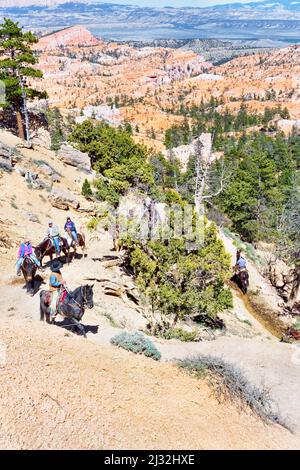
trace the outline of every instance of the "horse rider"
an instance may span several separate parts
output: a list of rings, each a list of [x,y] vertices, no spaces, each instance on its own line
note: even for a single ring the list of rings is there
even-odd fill
[[[64,228],[69,245],[71,246],[72,238],[77,246],[79,244],[78,240],[78,236],[75,224],[71,219],[70,217],[67,217],[66,224],[65,222]]]
[[[236,260],[236,264],[234,267],[235,272],[239,273],[244,270],[247,270],[247,264],[246,260],[241,254],[240,249],[237,253]]]
[[[29,240],[25,240],[19,247],[17,265],[16,263],[17,269],[17,275],[20,276],[21,274],[21,268],[24,261],[27,256],[28,256],[37,267],[41,269],[41,264],[39,260],[36,257],[33,251],[32,246]]]
[[[57,305],[61,289],[63,289],[65,285],[65,281],[64,281],[60,270],[63,264],[58,260],[54,260],[51,266],[51,271],[49,281],[49,288],[51,293],[52,293],[51,297],[50,310],[50,318],[53,320],[57,313]]]
[[[58,257],[60,254],[60,238],[59,229],[57,225],[53,224],[52,220],[51,222],[50,220],[48,224],[48,229],[47,233],[48,237],[52,240],[53,243],[55,248],[56,254]]]

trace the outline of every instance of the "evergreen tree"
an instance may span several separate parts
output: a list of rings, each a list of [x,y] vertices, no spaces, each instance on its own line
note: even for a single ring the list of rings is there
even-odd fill
[[[12,107],[16,114],[17,123],[19,136],[24,139],[25,138],[24,125],[24,121],[27,110],[26,107],[25,97],[29,99],[46,97],[46,93],[38,91],[26,84],[26,78],[42,78],[42,72],[33,67],[39,61],[30,47],[38,41],[37,37],[30,32],[24,32],[22,28],[16,23],[9,19],[4,18],[4,22],[0,26],[0,79],[4,82],[6,90],[6,106]]]
[[[91,198],[93,194],[90,183],[89,182],[87,179],[85,179],[82,186],[82,195],[89,199]]]

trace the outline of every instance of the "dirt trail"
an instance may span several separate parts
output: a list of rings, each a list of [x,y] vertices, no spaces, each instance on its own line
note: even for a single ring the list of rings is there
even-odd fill
[[[168,361],[198,354],[210,354],[224,358],[240,367],[253,382],[258,385],[264,384],[270,391],[271,395],[278,407],[279,412],[288,422],[295,431],[300,434],[300,410],[299,406],[300,372],[295,346],[283,343],[272,337],[257,323],[256,337],[247,338],[235,335],[220,336],[214,341],[208,341],[197,343],[184,343],[174,340],[167,341],[156,337],[152,339],[162,354],[162,361]],[[88,331],[88,339],[99,346],[110,347],[110,339],[122,330],[122,318],[127,328],[132,317],[132,326],[128,328],[136,331],[137,319],[137,314],[134,309],[124,304],[121,299],[105,295],[99,283],[95,283],[95,308],[91,311],[87,311],[84,317],[84,322]],[[85,282],[87,278],[91,277],[120,279],[120,271],[116,268],[106,270],[101,262],[91,259],[112,255],[110,237],[106,234],[101,234],[101,243],[95,241],[90,243],[86,258],[79,259],[63,268],[64,277],[72,289]],[[29,297],[22,288],[23,281],[9,275],[6,287],[2,286],[1,306],[11,320],[18,318],[38,321],[39,313],[39,297],[38,293],[34,298]],[[119,328],[111,324],[111,319],[116,319],[120,320]],[[61,329],[57,327],[51,327],[60,334]],[[48,270],[44,276],[47,281]],[[255,318],[253,322],[252,329],[254,328]]]

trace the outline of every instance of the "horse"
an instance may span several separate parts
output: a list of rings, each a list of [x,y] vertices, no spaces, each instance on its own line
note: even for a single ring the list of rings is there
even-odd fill
[[[85,235],[80,233],[77,233],[78,243],[79,247],[83,249],[82,250],[84,253],[86,246],[85,239]],[[73,256],[76,257],[77,247],[76,243],[74,239],[71,235],[69,235],[72,239],[71,245],[68,244],[70,250],[70,248],[73,248]],[[68,243],[68,239],[67,242]]]
[[[35,263],[33,262],[29,256],[26,256],[22,264],[21,269],[22,272],[25,280],[27,293],[30,293],[33,297],[34,293],[34,279],[37,271],[37,267]]]
[[[38,258],[42,266],[42,261],[44,257],[45,256],[49,256],[52,263],[53,257],[56,253],[55,247],[51,239],[49,238],[45,238],[40,244],[35,247],[35,254],[37,258]],[[62,243],[61,249],[63,252],[66,258],[68,263],[69,263],[69,247],[66,239],[62,237],[60,237],[60,243]]]
[[[247,293],[247,292],[249,285],[249,274],[247,270],[245,268],[237,273],[234,274],[231,279],[234,283],[235,282],[245,296]]]
[[[85,328],[80,322],[84,314],[86,308],[91,309],[94,307],[93,294],[93,285],[85,285],[79,287],[72,292],[67,291],[64,300],[59,304],[58,313],[68,320],[79,329],[79,332],[86,338]],[[50,310],[51,296],[49,291],[42,290],[40,293],[40,320],[43,321],[46,317],[46,322],[50,324],[55,322],[50,320]]]

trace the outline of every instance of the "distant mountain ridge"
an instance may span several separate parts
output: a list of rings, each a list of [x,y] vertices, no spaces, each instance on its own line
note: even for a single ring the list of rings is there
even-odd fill
[[[100,2],[96,0],[81,0],[74,2],[63,0],[0,0],[0,17],[5,15],[20,21],[25,27],[38,30],[45,30],[58,29],[84,23],[95,34],[111,39],[121,40],[126,39],[138,40],[155,39],[189,39],[196,38],[241,39],[245,38],[250,39],[264,38],[268,39],[289,40],[294,43],[300,40],[300,0],[283,0],[242,3],[236,3],[206,7],[188,7],[176,8],[165,6],[158,8],[142,7],[131,5],[129,0],[128,5]]]
[[[99,41],[84,27],[80,26],[73,26],[57,32],[44,36],[40,40],[37,46],[39,50],[50,50],[60,46],[81,46],[79,45],[88,46],[94,46],[98,45]]]

